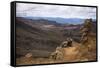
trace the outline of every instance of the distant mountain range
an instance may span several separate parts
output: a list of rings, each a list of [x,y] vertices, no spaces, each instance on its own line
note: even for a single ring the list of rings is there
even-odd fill
[[[26,17],[24,18],[33,19],[37,19],[35,20],[40,19],[44,19],[52,21],[56,21],[57,23],[66,24],[80,24],[84,23],[84,19],[78,18],[66,18],[54,17]]]

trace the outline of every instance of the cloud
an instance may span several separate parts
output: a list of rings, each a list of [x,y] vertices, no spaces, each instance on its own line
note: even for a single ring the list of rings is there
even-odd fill
[[[70,18],[96,18],[96,8],[92,7],[88,7],[74,6],[68,6],[54,5],[50,5],[36,4],[21,3],[17,3],[16,9],[16,13],[18,17],[31,17],[29,16],[33,17],[31,16],[36,17],[55,17]]]

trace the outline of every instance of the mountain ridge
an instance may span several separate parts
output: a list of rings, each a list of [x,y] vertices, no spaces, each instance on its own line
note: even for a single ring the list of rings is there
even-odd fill
[[[84,23],[84,20],[86,19],[76,18],[66,18],[54,17],[26,17],[24,18],[30,19],[39,20],[40,19],[44,19],[52,21],[56,21],[57,23],[64,24],[79,24]]]

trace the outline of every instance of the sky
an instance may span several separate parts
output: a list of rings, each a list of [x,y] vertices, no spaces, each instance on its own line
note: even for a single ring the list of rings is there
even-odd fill
[[[83,18],[81,19],[91,18],[96,19],[96,8],[94,7],[87,7],[73,6],[68,6],[58,5],[54,5],[40,4],[33,4],[29,3],[31,4],[27,3],[17,3],[16,6],[16,16],[19,17],[54,17],[69,18]]]

